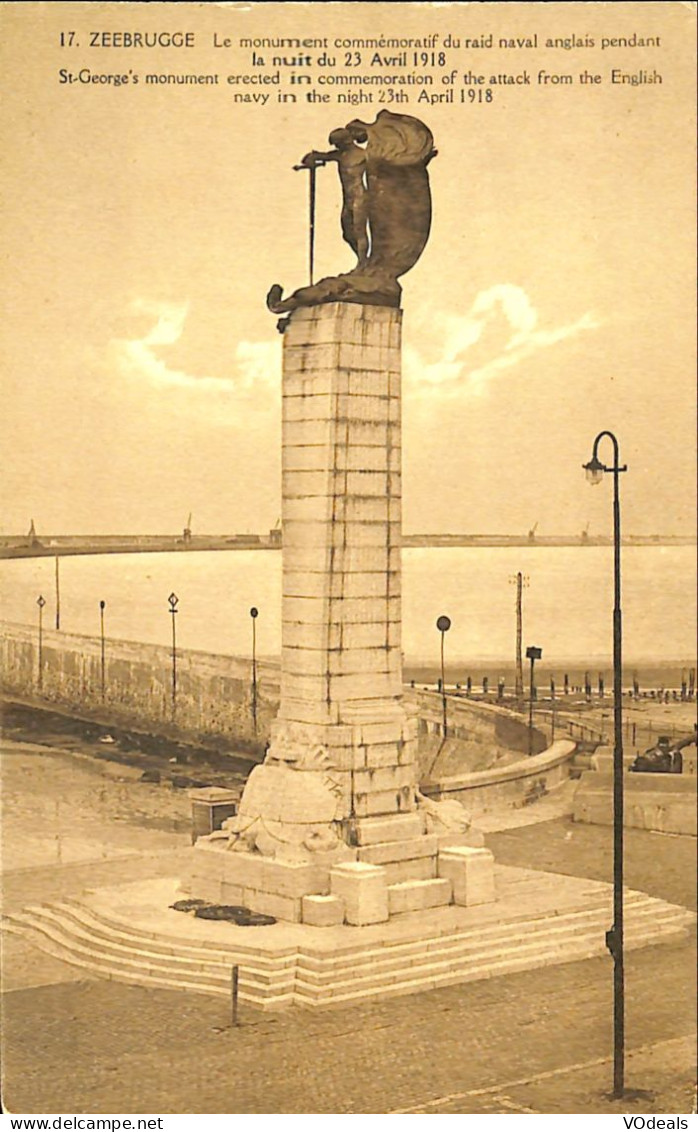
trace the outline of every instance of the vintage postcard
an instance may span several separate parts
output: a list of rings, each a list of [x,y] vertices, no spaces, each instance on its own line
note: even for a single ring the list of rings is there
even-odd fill
[[[175,1130],[193,1114],[216,1124],[231,1114],[574,1116],[685,1128],[695,1107],[696,738],[695,475],[695,3],[3,3],[3,494],[0,518],[2,761],[3,1101],[10,1127],[140,1129]]]

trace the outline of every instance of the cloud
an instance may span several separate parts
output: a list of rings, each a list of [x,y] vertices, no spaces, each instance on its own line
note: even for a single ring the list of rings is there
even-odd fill
[[[157,389],[171,391],[179,390],[206,395],[245,393],[264,385],[273,385],[280,372],[280,344],[274,340],[255,342],[243,340],[237,343],[233,354],[234,368],[230,375],[193,375],[181,369],[173,368],[160,355],[159,348],[173,347],[182,339],[189,310],[189,302],[178,303],[138,299],[131,306],[131,313],[149,316],[152,321],[149,331],[136,338],[112,338],[108,346],[108,356],[122,376],[144,382]]]
[[[413,392],[427,392],[439,387],[445,391],[462,391],[464,383],[470,392],[481,393],[491,378],[536,352],[585,331],[597,328],[601,322],[589,311],[573,322],[554,328],[540,328],[538,312],[523,289],[511,284],[496,284],[478,294],[467,314],[462,316],[441,313],[433,317],[431,321],[443,344],[440,358],[434,363],[426,363],[418,350],[408,346],[405,350],[405,378]]]

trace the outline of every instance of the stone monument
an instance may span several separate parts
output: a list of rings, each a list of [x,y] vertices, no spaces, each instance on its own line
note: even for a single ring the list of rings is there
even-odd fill
[[[193,896],[216,903],[245,906],[280,919],[316,925],[363,925],[387,920],[390,915],[447,904],[475,904],[493,901],[493,859],[458,802],[433,802],[419,795],[417,773],[417,720],[403,705],[401,651],[401,322],[399,277],[415,264],[426,244],[432,217],[427,165],[435,154],[431,132],[415,118],[382,111],[373,124],[354,121],[329,135],[333,150],[307,154],[300,165],[314,176],[317,166],[336,162],[343,194],[342,233],[359,261],[352,271],[299,289],[284,301],[278,284],[270,289],[266,303],[276,313],[284,314],[282,465],[283,574],[281,700],[265,762],[250,773],[237,814],[219,831],[196,842],[182,887]]]

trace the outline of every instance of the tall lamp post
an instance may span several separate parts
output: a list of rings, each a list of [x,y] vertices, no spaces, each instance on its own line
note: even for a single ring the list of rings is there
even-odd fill
[[[614,579],[613,637],[614,701],[613,822],[613,926],[606,934],[606,944],[614,960],[614,1060],[613,1097],[622,1097],[624,1093],[624,946],[623,923],[623,833],[624,819],[622,713],[622,639],[619,474],[627,470],[627,465],[619,465],[619,443],[611,431],[603,430],[594,440],[591,460],[583,466],[590,484],[599,484],[605,473],[613,474]],[[609,439],[613,448],[613,464],[607,467],[598,458],[599,443],[605,437]]]
[[[509,578],[510,582],[516,584],[516,662],[515,695],[519,711],[523,709],[524,696],[522,650],[522,589],[529,586],[529,578],[520,571],[515,575]]]
[[[43,683],[43,609],[46,603],[44,597],[40,594],[36,601],[39,611],[38,636],[38,687],[41,691]]]
[[[447,704],[445,682],[444,643],[445,633],[451,628],[451,621],[449,617],[445,615],[440,615],[436,622],[436,626],[441,635],[441,681],[442,701],[443,723],[443,737],[447,738]]]
[[[526,650],[526,656],[530,663],[530,683],[529,706],[529,730],[528,755],[531,756],[533,752],[533,704],[535,696],[534,669],[534,662],[542,658],[542,648],[534,646],[529,646]]]
[[[252,622],[252,704],[251,702],[253,726],[255,734],[257,733],[257,682],[256,659],[256,619],[258,615],[258,609],[252,606],[249,611]]]

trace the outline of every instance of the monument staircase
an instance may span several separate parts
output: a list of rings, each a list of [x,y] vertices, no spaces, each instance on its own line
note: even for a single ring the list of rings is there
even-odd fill
[[[604,937],[610,921],[610,888],[603,883],[497,866],[498,902],[472,909],[433,909],[428,913],[395,915],[388,924],[354,929],[297,927],[289,933],[289,924],[254,929],[200,920],[169,910],[157,923],[132,914],[121,919],[108,900],[70,899],[28,907],[4,916],[2,929],[25,938],[41,950],[86,971],[89,975],[129,984],[229,996],[232,965],[239,966],[241,999],[262,1010],[276,1010],[291,1005],[323,1009],[351,1002],[402,995],[539,967],[606,955]],[[685,936],[695,920],[694,913],[636,891],[625,891],[626,949],[633,949]],[[168,883],[175,894],[173,881],[147,882],[161,905]]]

